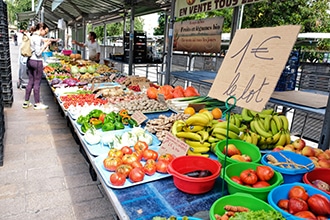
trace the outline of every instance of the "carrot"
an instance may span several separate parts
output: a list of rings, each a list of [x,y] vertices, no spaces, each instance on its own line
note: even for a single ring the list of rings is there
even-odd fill
[[[226,214],[225,214],[222,216],[221,217],[219,220],[228,220],[229,218],[230,217]]]
[[[238,212],[248,212],[249,210],[248,208],[240,206],[235,206],[227,205],[223,208],[227,211]]]
[[[215,214],[214,216],[216,220],[221,220],[222,216],[218,215],[220,214]]]
[[[230,217],[235,216],[235,212],[231,211],[227,211],[226,214],[229,218]]]

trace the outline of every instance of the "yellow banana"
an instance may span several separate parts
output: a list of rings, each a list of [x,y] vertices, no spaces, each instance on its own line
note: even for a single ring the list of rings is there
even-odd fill
[[[250,143],[252,143],[252,138],[248,132],[245,139],[245,142]]]
[[[210,143],[211,143],[211,145],[214,143],[216,143],[220,141],[221,140],[217,138],[210,135],[209,136],[207,141]]]
[[[196,148],[205,148],[205,147],[209,148],[211,144],[207,142],[201,143],[198,141],[187,140],[186,138],[185,143],[186,143],[190,146]]]
[[[249,132],[252,139],[252,144],[257,145],[258,141],[258,135],[256,133],[249,131],[251,132]]]
[[[279,139],[277,143],[276,141],[275,145],[274,143],[275,147],[278,146],[285,146],[286,142],[286,134],[281,131],[281,134]]]
[[[271,127],[271,131],[273,135],[277,134],[279,131],[274,120],[272,119],[270,122],[270,127],[271,125],[270,129]]]
[[[274,109],[270,109],[272,108],[268,109],[263,109],[261,112],[262,114],[271,115],[274,113]]]
[[[266,143],[266,138],[262,136],[259,135],[258,144],[257,143],[258,146],[263,145],[267,144]]]
[[[255,125],[255,121],[252,120],[250,123],[250,127],[251,131],[256,132]]]
[[[191,125],[189,126],[185,126],[183,127],[183,131],[190,132],[195,132],[200,131],[204,129],[204,126],[195,125]]]
[[[286,144],[290,144],[291,142],[291,136],[289,130],[285,130],[284,132],[286,136]]]
[[[247,129],[247,125],[243,124],[240,124],[242,125],[238,128],[240,132],[241,132]]]
[[[267,138],[266,138],[265,142],[267,142],[265,143],[269,145],[273,143],[273,137],[272,136]]]
[[[234,114],[235,122],[235,124],[238,128],[241,127],[241,120],[238,116],[238,114]]]
[[[274,135],[273,136],[273,144],[277,143],[281,135],[281,131],[280,131]]]
[[[174,136],[176,136],[177,133],[181,131],[185,124],[184,121],[180,120],[176,121],[175,121],[172,126],[171,131]]]
[[[200,141],[198,142],[202,141],[202,137],[199,134],[191,132],[178,132],[176,135],[176,137],[180,138],[191,139],[189,140]]]
[[[278,116],[281,120],[283,125],[283,129],[286,130],[288,130],[289,123],[287,117],[284,115],[280,115]]]
[[[203,126],[207,126],[208,125],[210,121],[208,117],[207,116],[207,115],[201,113],[197,113],[191,116],[186,120],[186,124],[190,126],[191,125]]]
[[[198,156],[210,157],[209,156],[209,154],[203,153],[199,153],[193,152],[190,150],[188,150],[187,153],[187,155]]]
[[[200,114],[203,114],[207,116],[210,122],[211,121],[214,119],[212,113],[208,111],[204,111]]]
[[[206,153],[210,151],[210,148],[208,147],[191,147],[189,148],[192,152],[199,153]]]
[[[266,132],[270,131],[271,127],[271,123],[272,115],[267,115],[264,120],[264,125],[265,131],[268,131]]]
[[[273,118],[273,119],[275,122],[278,130],[281,130],[283,128],[283,124],[281,119],[280,119],[278,115],[274,115]]]
[[[219,124],[215,124],[214,123],[213,128],[222,128],[227,129],[227,126],[228,126],[229,126],[229,130],[235,132],[237,134],[241,133],[240,132],[239,128],[234,124],[230,123],[229,124],[229,125],[227,125],[228,123],[226,122],[228,121],[224,121],[222,122],[217,123]]]
[[[208,132],[204,130],[201,130],[196,133],[199,134],[202,138],[202,139],[201,143],[203,143],[208,140],[209,134]]]
[[[241,113],[242,117],[243,120],[247,122],[249,122],[253,120],[253,116],[250,116],[249,114],[249,110],[245,108],[243,108]]]
[[[268,149],[268,145],[266,144],[260,144],[262,145],[258,145],[258,146],[260,150],[264,150]]]
[[[216,128],[214,128],[212,132],[212,134],[220,134],[226,136],[227,134],[227,129],[218,127]],[[239,139],[239,138],[238,134],[230,130],[228,130],[228,137],[231,139]]]
[[[239,136],[239,137],[241,140],[245,140],[246,138],[246,132],[242,132]]]
[[[215,124],[219,123],[219,120],[217,120],[213,119],[212,121],[212,125]]]
[[[221,142],[221,140],[225,140],[226,139],[226,135],[218,134],[219,133],[215,133],[211,135],[213,136],[220,140]]]
[[[258,116],[260,118],[264,118],[269,114],[263,114],[262,112],[258,112],[251,110],[249,110],[251,114],[253,117],[257,117]]]
[[[214,154],[216,151],[216,149],[217,143],[211,143],[210,149]]]
[[[260,127],[260,123],[256,123],[259,121],[255,121],[254,126],[257,133],[262,136],[266,138],[271,137],[272,137],[272,134],[271,134],[267,132],[262,128]]]

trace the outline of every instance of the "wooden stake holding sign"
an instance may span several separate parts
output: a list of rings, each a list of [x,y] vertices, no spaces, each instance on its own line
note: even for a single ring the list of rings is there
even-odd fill
[[[272,94],[276,86],[278,80],[284,68],[299,32],[301,26],[289,25],[287,26],[272,27],[253,29],[245,29],[237,30],[227,53],[210,90],[208,96],[224,101],[230,96],[235,96],[237,100],[236,105],[245,108],[257,111],[261,111],[265,106]]]

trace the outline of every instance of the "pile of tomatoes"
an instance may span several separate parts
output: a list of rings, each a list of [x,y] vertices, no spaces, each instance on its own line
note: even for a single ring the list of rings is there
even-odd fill
[[[66,109],[68,109],[70,105],[77,106],[84,106],[85,104],[92,105],[103,105],[108,103],[108,101],[106,99],[96,98],[94,94],[69,94],[71,95],[60,96],[60,99],[63,103],[63,107]]]
[[[239,176],[232,176],[231,179],[232,180],[237,183],[243,185],[256,188],[261,188],[270,186],[269,182],[268,182],[274,175],[274,171],[271,167],[260,165],[262,166],[257,166],[256,170],[250,168],[242,171]]]
[[[143,141],[137,141],[133,148],[125,146],[120,149],[110,149],[108,153],[108,157],[104,159],[103,164],[105,169],[109,171],[114,172],[110,176],[110,183],[115,186],[120,186],[124,185],[127,179],[133,183],[143,181],[145,176],[145,175],[152,176],[157,172],[162,173],[167,173],[167,167],[170,162],[174,159],[174,155],[168,153],[160,155],[154,150],[150,149],[147,143]]]

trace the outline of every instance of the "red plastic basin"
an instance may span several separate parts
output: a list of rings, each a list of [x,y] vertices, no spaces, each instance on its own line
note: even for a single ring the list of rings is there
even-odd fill
[[[327,183],[328,184],[330,184],[330,168],[315,168],[315,169],[305,174],[304,174],[303,178],[303,182],[312,186],[316,188],[317,188],[312,182],[315,180],[321,180]],[[330,192],[322,190],[323,191],[330,195]]]
[[[219,176],[221,171],[221,164],[216,160],[215,160],[201,156],[182,156],[174,159],[168,166],[168,173],[172,175],[174,184],[178,189],[184,192],[191,194],[201,194],[210,191],[213,187],[216,180]],[[198,178],[189,177],[183,174],[197,170],[209,170],[212,174],[211,176]]]

